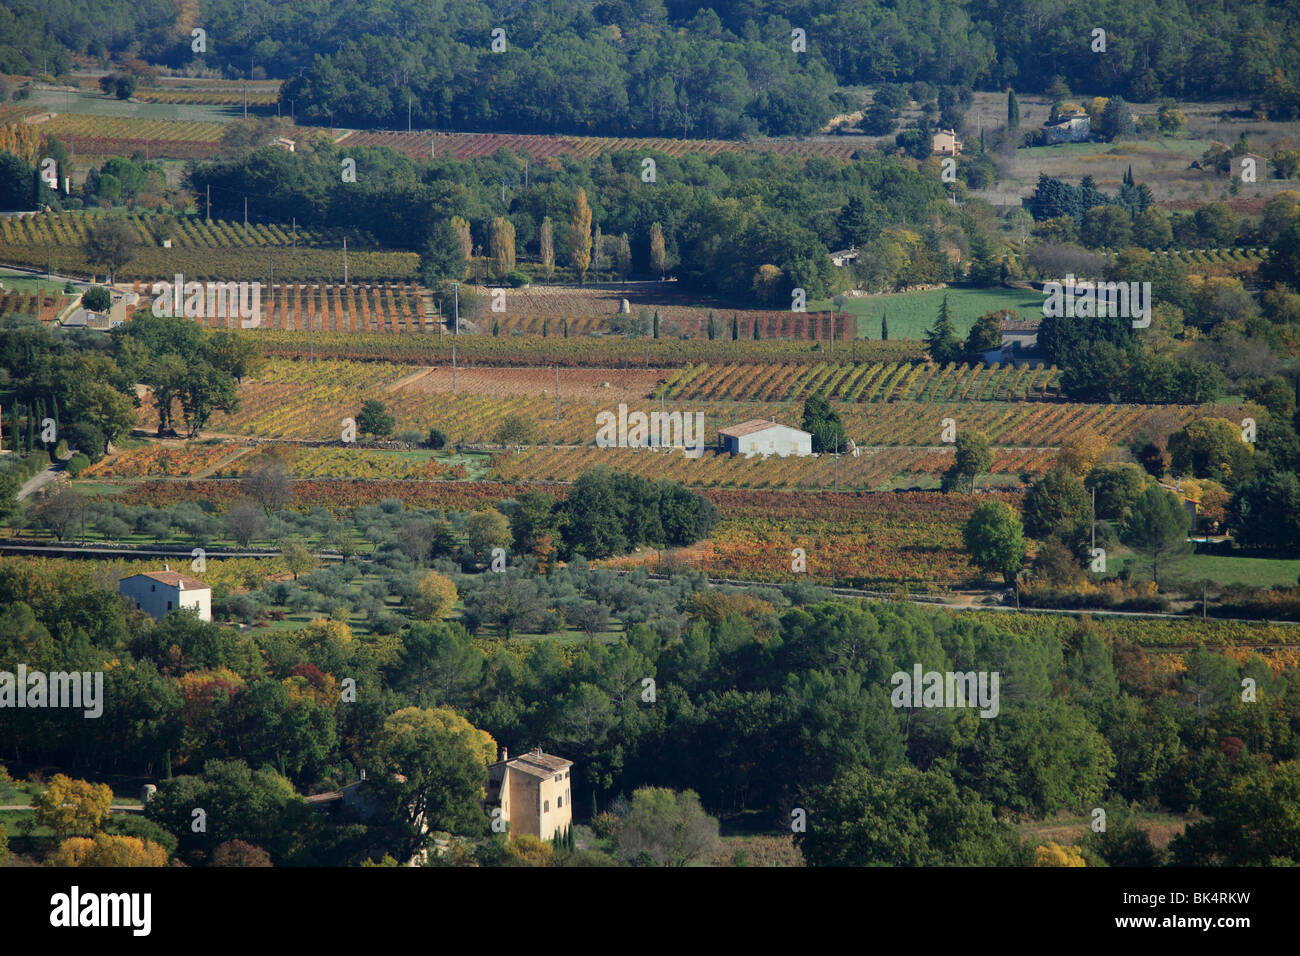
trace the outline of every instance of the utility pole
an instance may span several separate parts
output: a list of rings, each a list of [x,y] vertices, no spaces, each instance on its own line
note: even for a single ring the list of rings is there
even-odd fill
[[[456,393],[456,346],[455,341],[453,338],[452,353],[452,390],[454,396]]]
[[[412,132],[411,131],[411,96],[408,91],[408,133]]]
[[[295,252],[296,250],[296,217],[292,217],[292,247]]]
[[[458,282],[453,282],[454,303],[453,304],[453,336],[457,336],[459,328],[458,313]],[[453,378],[454,381],[454,373]]]
[[[555,422],[558,423],[560,418],[559,399],[559,384],[558,363],[555,367]]]
[[[244,217],[243,228],[244,238],[248,239],[248,225],[247,202],[247,198],[245,195],[244,200]]]
[[[206,198],[205,209],[207,222],[210,226],[211,223],[211,210],[210,187],[209,183],[206,188]]]
[[[1092,504],[1093,512],[1091,528],[1091,548],[1094,553],[1096,549],[1095,536],[1095,521],[1096,517],[1095,512],[1096,508],[1096,504],[1095,500],[1096,496],[1096,490],[1095,487],[1092,491]]]
[[[344,269],[343,283],[345,287],[348,285],[348,272],[347,249],[347,241],[345,236],[343,239],[343,271]]]

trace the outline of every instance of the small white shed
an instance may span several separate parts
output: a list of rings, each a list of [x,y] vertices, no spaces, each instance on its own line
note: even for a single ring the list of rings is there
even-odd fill
[[[791,455],[806,456],[811,454],[811,433],[768,420],[757,419],[719,430],[719,444],[721,449],[733,455],[776,455],[783,457]]]

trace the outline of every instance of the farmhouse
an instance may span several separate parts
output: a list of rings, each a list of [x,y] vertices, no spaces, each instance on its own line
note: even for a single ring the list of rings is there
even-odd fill
[[[981,353],[981,360],[986,364],[1006,364],[1038,366],[1045,365],[1045,361],[1037,347],[1037,343],[1040,319],[1014,319],[1003,317],[1002,322],[1001,342],[998,349],[989,350]]]
[[[174,572],[166,564],[163,571],[141,573],[122,579],[119,585],[119,592],[141,610],[158,619],[175,609],[184,607],[193,610],[202,621],[211,621],[211,590],[207,585],[197,579]]]
[[[543,840],[550,839],[570,826],[572,819],[572,803],[570,783],[572,761],[544,753],[539,747],[521,757],[510,759],[506,749],[502,748],[501,760],[488,766],[489,779],[485,801],[490,813],[495,807],[501,810],[500,817],[508,822],[512,835],[529,834]]]
[[[791,455],[804,456],[811,454],[811,433],[763,419],[754,419],[719,431],[719,448],[732,454],[750,456],[756,454],[765,456],[773,454],[783,457]]]
[[[858,252],[855,246],[851,246],[849,249],[834,251],[829,254],[833,265],[839,269],[858,258]]]
[[[1044,143],[1048,145],[1059,143],[1086,142],[1091,136],[1089,113],[1081,110],[1060,113],[1055,122],[1044,123],[1042,130]]]
[[[933,135],[932,142],[932,151],[934,155],[945,156],[956,156],[960,154],[963,143],[956,138],[955,130],[937,130]]]

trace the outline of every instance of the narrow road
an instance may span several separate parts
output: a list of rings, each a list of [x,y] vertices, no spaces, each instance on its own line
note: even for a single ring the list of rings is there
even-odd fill
[[[65,466],[64,461],[51,465],[24,483],[17,495],[17,499],[23,500],[53,481],[63,470]]]

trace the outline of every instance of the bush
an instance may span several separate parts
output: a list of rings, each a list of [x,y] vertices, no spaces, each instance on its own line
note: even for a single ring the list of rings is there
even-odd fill
[[[445,447],[447,440],[445,433],[436,428],[432,428],[429,433],[427,443],[428,447],[435,450],[439,450]]]
[[[90,466],[91,462],[88,456],[78,451],[68,460],[66,468],[69,475],[74,478],[78,476],[84,469]]]
[[[99,286],[93,286],[85,291],[82,298],[82,304],[84,308],[91,311],[100,312],[108,310],[111,305],[111,295],[107,289]]]
[[[530,280],[528,276],[518,271],[510,271],[506,277],[506,281],[511,287],[516,288],[522,287],[530,284]]]

